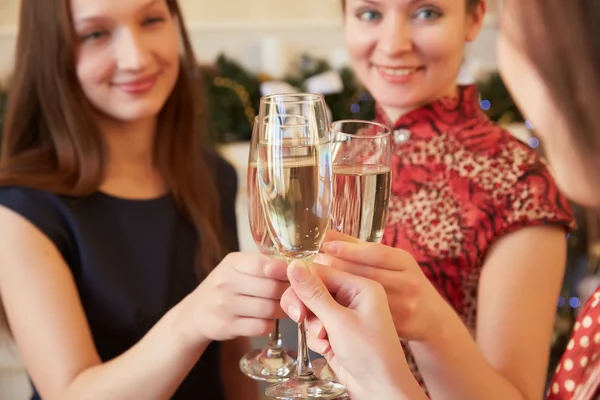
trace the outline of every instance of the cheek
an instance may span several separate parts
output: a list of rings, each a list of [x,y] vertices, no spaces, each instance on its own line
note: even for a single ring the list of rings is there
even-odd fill
[[[153,40],[153,46],[155,54],[159,54],[160,58],[167,60],[171,62],[179,60],[179,53],[180,47],[178,35],[176,26],[173,23],[168,30]]]
[[[158,54],[162,62],[167,67],[165,70],[166,77],[165,82],[167,85],[169,93],[171,91],[178,77],[180,66],[181,61],[181,57],[179,49],[179,42],[175,36],[175,40],[171,40],[169,44],[160,47],[157,54]]]
[[[359,81],[368,85],[369,75],[369,67],[373,52],[376,46],[377,41],[372,38],[373,34],[360,29],[347,23],[344,34],[346,47],[348,54],[350,63]]]
[[[458,29],[451,29],[448,27],[443,27],[435,28],[427,27],[416,31],[413,33],[413,42],[417,53],[426,61],[457,64],[458,65],[462,62],[464,51],[465,42],[464,37],[460,35]]]
[[[353,61],[357,61],[368,57],[368,50],[371,45],[369,43],[371,40],[368,34],[363,34],[351,24],[347,24],[345,28],[344,35],[346,47],[349,54]]]
[[[545,152],[559,188],[567,197],[578,203],[591,207],[596,207],[600,205],[600,185],[594,173],[590,172],[593,166],[586,163],[574,149],[570,144],[560,140],[546,140]]]
[[[108,56],[101,51],[93,49],[81,49],[78,55],[76,67],[76,73],[80,84],[87,96],[89,97],[99,90],[101,86],[105,85],[110,82],[114,74],[116,64],[112,61],[112,57]]]
[[[589,169],[570,141],[570,135],[561,116],[559,105],[554,104],[550,99],[546,86],[528,60],[505,38],[501,37],[498,44],[498,58],[501,75],[514,100],[523,113],[531,122],[535,129],[535,134],[542,140],[544,151],[559,187],[567,196],[575,201],[588,205],[597,205],[600,198],[600,187],[590,179]]]
[[[559,119],[559,114],[557,107],[548,99],[550,98],[546,87],[544,83],[530,63],[514,48],[509,40],[501,37],[498,44],[498,57],[500,73],[515,102],[523,113],[531,122],[535,128],[538,135],[543,139],[551,141],[555,138],[548,138],[548,134],[554,134],[558,126],[562,125]]]

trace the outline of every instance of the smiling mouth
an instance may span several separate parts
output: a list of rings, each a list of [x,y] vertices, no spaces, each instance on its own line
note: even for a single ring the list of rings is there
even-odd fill
[[[408,76],[413,74],[417,72],[422,69],[422,67],[400,68],[379,67],[375,67],[382,73],[392,76]]]
[[[130,94],[137,94],[146,92],[150,90],[157,82],[159,74],[158,73],[147,77],[129,82],[125,82],[116,84],[114,85],[123,91]]]

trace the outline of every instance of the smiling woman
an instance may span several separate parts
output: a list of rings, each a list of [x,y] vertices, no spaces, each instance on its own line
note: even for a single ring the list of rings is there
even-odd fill
[[[175,19],[171,17],[169,9],[159,0],[148,2],[133,15],[122,23],[115,22],[115,18],[123,19],[121,13],[128,12],[117,8],[110,18],[104,17],[103,9],[108,8],[101,2],[94,3],[97,10],[90,6],[87,1],[72,0],[72,11],[77,39],[80,43],[76,73],[84,93],[94,108],[101,112],[123,120],[139,119],[155,115],[163,106],[176,83],[180,67],[178,39],[178,33]],[[115,59],[106,57],[107,50],[115,53]]]
[[[169,398],[186,400],[202,396],[216,400],[253,399],[258,389],[238,371],[238,360],[250,347],[244,337],[264,335],[272,330],[272,320],[281,316],[278,300],[285,287],[285,265],[257,255],[225,254],[238,248],[235,216],[236,176],[231,166],[199,142],[198,131],[205,132],[195,117],[203,108],[202,87],[178,3],[174,0],[47,0],[39,4],[36,0],[22,0],[15,67],[4,128],[0,176],[0,291],[8,322],[35,389],[33,399],[74,399]]]

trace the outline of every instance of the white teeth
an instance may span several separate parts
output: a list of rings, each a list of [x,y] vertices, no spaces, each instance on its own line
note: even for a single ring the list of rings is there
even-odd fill
[[[389,75],[400,76],[407,76],[417,72],[418,68],[380,68],[380,70],[384,73]]]

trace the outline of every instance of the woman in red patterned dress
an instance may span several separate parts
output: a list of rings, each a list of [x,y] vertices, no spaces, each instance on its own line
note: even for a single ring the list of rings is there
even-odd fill
[[[433,398],[478,399],[493,391],[501,399],[540,398],[543,393],[555,308],[564,271],[566,254],[566,231],[572,227],[573,219],[568,202],[559,192],[546,167],[532,150],[489,120],[479,106],[479,96],[474,86],[458,86],[456,82],[464,56],[463,47],[477,37],[486,11],[486,1],[482,0],[345,0],[345,38],[353,69],[377,102],[377,120],[393,129],[392,193],[387,224],[381,245],[374,245],[367,267],[352,248],[332,235],[326,244],[321,262],[354,274],[370,277],[384,286],[398,335],[404,342],[407,358],[414,375]],[[412,269],[395,262],[403,251],[410,253],[417,263]]]
[[[569,214],[546,173],[525,161],[532,158],[496,128],[474,132],[466,128],[467,146],[474,152],[510,147],[515,158],[512,173],[487,178],[494,186],[493,193],[504,207],[499,216],[493,200],[486,200],[486,192],[477,190],[487,172],[464,183],[464,197],[457,205],[463,212],[460,226],[470,226],[476,231],[462,251],[467,254],[481,252],[481,236],[496,234],[493,246],[487,251],[480,276],[476,336],[479,350],[466,337],[465,332],[423,281],[415,278],[416,263],[409,254],[371,244],[331,241],[324,250],[336,257],[322,260],[338,268],[369,276],[381,284],[336,270],[315,265],[306,271],[293,264],[288,271],[293,290],[284,295],[282,305],[295,320],[307,314],[307,307],[317,317],[309,316],[311,346],[325,354],[338,376],[343,376],[354,399],[368,399],[369,389],[380,398],[409,399],[421,398],[412,381],[406,379],[406,368],[392,355],[401,352],[391,336],[392,326],[427,335],[410,343],[432,398],[437,399],[536,399],[541,397],[549,342],[549,331],[564,259],[564,248],[554,237],[558,230],[529,227],[549,223],[570,224]],[[499,50],[500,69],[511,92],[542,138],[561,189],[575,200],[587,205],[600,205],[600,183],[597,172],[600,168],[600,9],[598,2],[581,0],[506,0]],[[600,288],[586,303],[574,328],[574,333],[549,389],[548,400],[600,399]],[[459,263],[453,268],[433,263],[423,269],[440,293],[460,293],[447,288],[455,281],[453,272],[462,278],[473,265]],[[444,132],[435,122],[438,114],[460,116],[460,95],[455,108],[439,104],[414,111],[407,115],[429,115],[427,121],[435,131]],[[411,220],[400,220],[409,227],[391,225],[392,245],[412,227]],[[461,149],[458,159],[471,158],[461,142],[451,140],[446,149]],[[487,168],[498,168],[508,156],[497,150]],[[402,279],[411,284],[395,286],[405,292],[400,296],[390,293],[390,282]],[[412,251],[419,262],[422,256],[412,240],[400,242]],[[394,308],[404,310],[409,326],[398,321]],[[406,178],[403,185],[428,186],[422,180]],[[446,296],[465,321],[455,295]],[[460,172],[447,171],[448,180],[455,184]],[[518,175],[511,189],[503,186],[512,174]],[[381,307],[385,304],[384,286],[392,313]],[[491,126],[481,121],[467,126]],[[466,213],[465,204],[473,203]],[[451,220],[447,213],[442,222]]]
[[[385,288],[398,336],[404,341],[407,358],[414,375],[433,398],[480,399],[490,392],[511,400],[542,397],[555,309],[565,265],[567,232],[573,221],[567,201],[559,193],[546,167],[531,149],[491,122],[480,109],[478,94],[474,86],[458,86],[456,82],[463,59],[465,44],[474,40],[481,28],[486,8],[486,0],[346,0],[344,4],[345,39],[354,71],[377,102],[377,120],[393,129],[392,197],[382,245],[372,245],[365,261],[345,237],[331,236],[325,245],[321,263],[378,281]],[[398,261],[404,252],[410,253],[417,263],[408,268]]]

